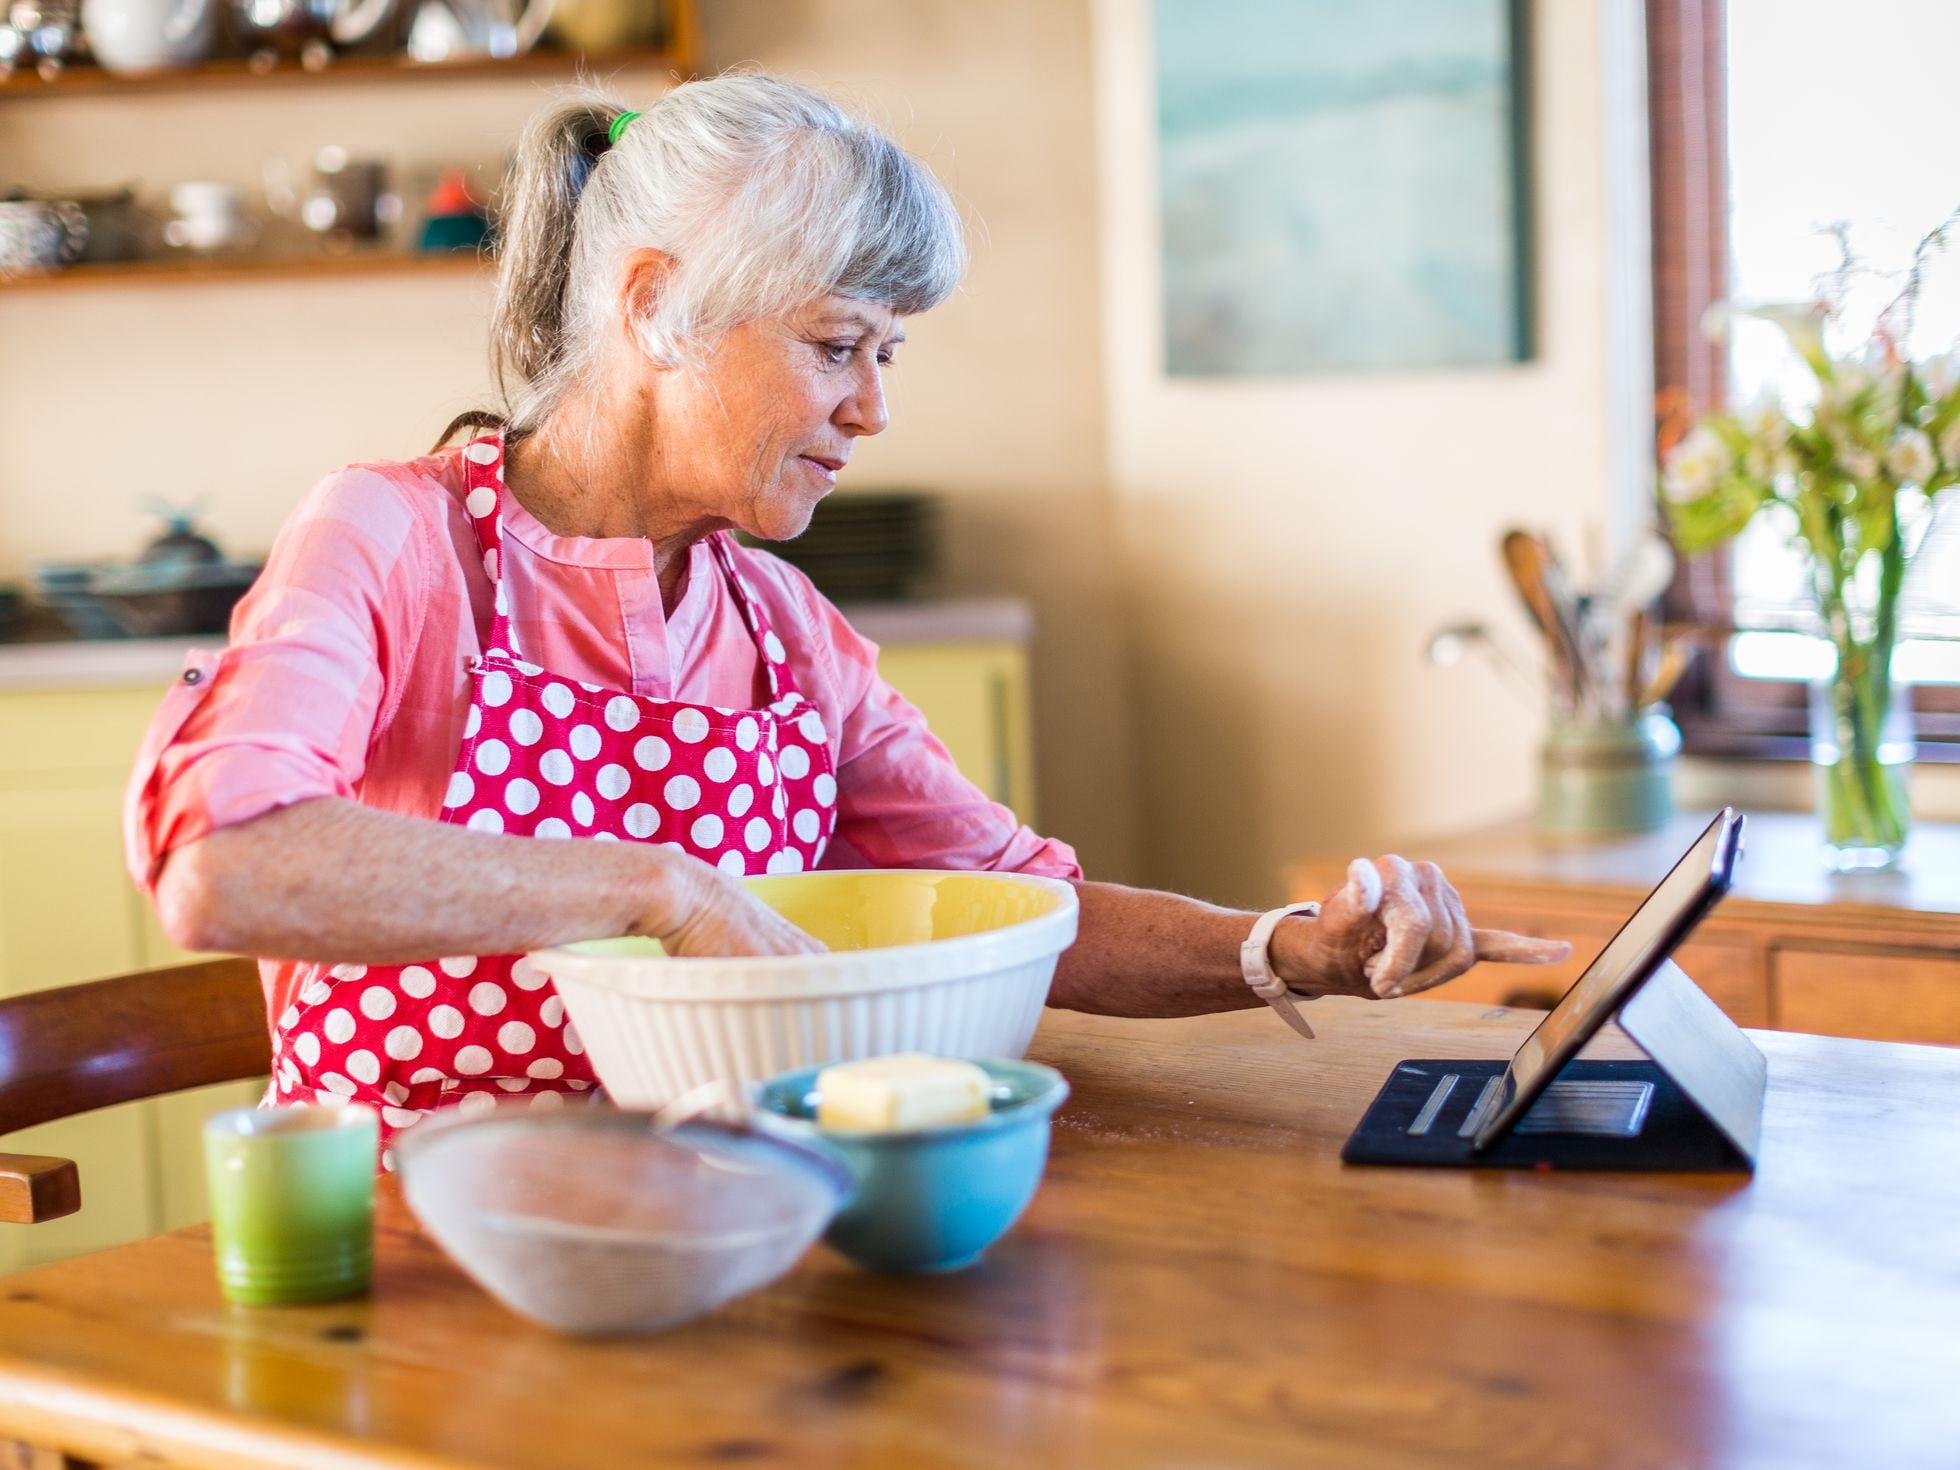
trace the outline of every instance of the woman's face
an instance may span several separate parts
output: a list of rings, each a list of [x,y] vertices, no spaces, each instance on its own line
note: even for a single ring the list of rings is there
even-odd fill
[[[882,377],[904,332],[888,307],[839,296],[824,296],[783,317],[749,322],[728,331],[700,371],[670,369],[654,373],[654,451],[660,461],[658,479],[700,512],[764,540],[786,540],[804,531],[818,502],[834,488],[858,437],[881,433],[888,421]]]

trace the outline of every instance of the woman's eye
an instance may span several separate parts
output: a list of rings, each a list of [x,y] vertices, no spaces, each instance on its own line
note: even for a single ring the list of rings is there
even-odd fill
[[[848,361],[856,349],[856,343],[824,343],[819,346],[827,361],[840,365]]]

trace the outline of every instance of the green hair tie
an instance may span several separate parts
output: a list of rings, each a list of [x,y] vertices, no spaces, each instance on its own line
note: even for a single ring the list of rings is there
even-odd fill
[[[625,111],[618,115],[609,126],[608,135],[608,145],[616,145],[625,127],[635,119],[643,115],[640,111]]]

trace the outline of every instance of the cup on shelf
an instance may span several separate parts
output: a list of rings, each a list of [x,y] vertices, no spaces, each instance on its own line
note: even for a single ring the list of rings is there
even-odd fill
[[[333,252],[382,241],[402,216],[401,198],[389,185],[389,166],[382,160],[353,158],[343,146],[331,145],[321,148],[315,156],[311,181],[297,182],[286,158],[272,157],[263,166],[268,204],[274,215],[311,235]]]
[[[175,248],[198,252],[215,252],[245,248],[257,240],[258,226],[245,214],[242,191],[233,184],[210,181],[187,181],[173,186],[169,198],[175,217],[164,223],[163,240]]]
[[[300,205],[301,220],[317,233],[354,240],[376,240],[400,217],[400,198],[389,190],[387,164],[379,160],[351,158],[344,147],[329,144],[316,154],[314,189]]]

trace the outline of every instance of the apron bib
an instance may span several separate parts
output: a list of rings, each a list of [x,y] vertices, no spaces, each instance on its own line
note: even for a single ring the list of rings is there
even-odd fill
[[[709,537],[716,564],[758,648],[772,702],[765,710],[733,710],[612,690],[555,675],[523,659],[514,637],[502,572],[502,437],[498,433],[466,445],[467,508],[495,597],[490,647],[470,665],[472,695],[460,754],[444,793],[440,820],[482,831],[542,839],[636,840],[661,843],[736,875],[797,872],[815,867],[837,823],[835,765],[825,721],[797,689],[783,646],[736,569],[726,532]],[[490,1108],[500,1096],[531,1094],[533,1105],[552,1106],[596,1084],[579,1038],[551,981],[517,956],[447,956],[416,964],[315,966],[274,1028],[270,1103],[357,1100],[378,1109],[384,1142],[439,1107]]]

